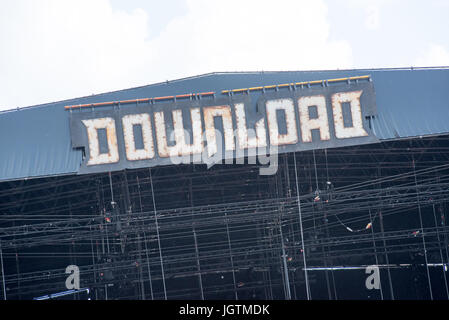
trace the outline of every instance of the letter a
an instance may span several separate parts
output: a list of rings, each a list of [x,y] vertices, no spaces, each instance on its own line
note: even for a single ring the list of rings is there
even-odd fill
[[[79,271],[79,267],[75,265],[70,265],[66,268],[65,272],[66,274],[70,274],[67,278],[65,284],[67,289],[80,289],[80,282]]]
[[[379,289],[380,287],[380,277],[379,270],[378,266],[374,265],[370,266],[369,265],[366,269],[366,274],[370,274],[372,271],[372,274],[371,275],[367,277],[365,284],[367,289],[370,290],[375,289]]]

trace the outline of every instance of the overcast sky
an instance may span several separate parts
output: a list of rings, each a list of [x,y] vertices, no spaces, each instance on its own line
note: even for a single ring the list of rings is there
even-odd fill
[[[196,0],[0,0],[0,110],[27,106],[122,89],[211,72],[227,71],[296,70],[426,66],[449,66],[449,0],[308,0],[228,0],[224,1]]]

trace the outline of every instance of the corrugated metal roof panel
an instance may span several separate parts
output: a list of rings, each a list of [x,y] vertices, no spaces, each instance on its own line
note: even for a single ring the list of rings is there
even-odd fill
[[[81,163],[81,151],[72,149],[69,128],[69,114],[63,106],[70,105],[173,95],[189,93],[214,91],[219,93],[223,90],[295,82],[339,78],[371,74],[376,92],[378,115],[373,121],[373,129],[378,138],[384,140],[449,133],[449,68],[433,68],[431,69],[390,69],[311,71],[269,72],[216,73],[123,90],[4,112],[0,112],[0,181],[34,177],[76,173]]]

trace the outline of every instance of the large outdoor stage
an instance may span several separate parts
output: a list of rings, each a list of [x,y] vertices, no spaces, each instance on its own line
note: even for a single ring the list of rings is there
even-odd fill
[[[0,297],[6,299],[323,299],[449,299],[448,281],[449,249],[449,95],[449,68],[387,69],[287,72],[217,73],[0,113]],[[77,282],[66,281],[69,275],[79,279],[79,286],[69,287]],[[76,266],[80,273],[66,273],[67,266]],[[262,163],[262,150],[266,151],[269,162]],[[270,165],[275,171],[263,172]]]

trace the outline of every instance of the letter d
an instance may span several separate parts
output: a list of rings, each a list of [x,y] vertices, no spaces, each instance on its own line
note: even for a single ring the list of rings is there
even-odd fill
[[[257,315],[261,314],[262,310],[262,307],[259,305],[254,305],[253,308],[253,314]]]

